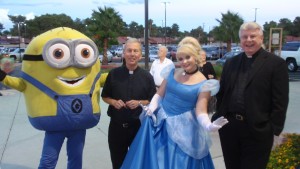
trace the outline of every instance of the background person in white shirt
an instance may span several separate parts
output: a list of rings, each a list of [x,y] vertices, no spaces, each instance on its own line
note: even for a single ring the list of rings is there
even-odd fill
[[[166,46],[160,46],[158,50],[158,55],[159,59],[154,60],[151,66],[150,73],[153,77],[155,82],[156,87],[159,87],[161,84],[163,80],[163,77],[161,76],[161,72],[164,68],[168,67],[172,69],[175,68],[174,62],[167,58],[166,59],[168,49],[167,48]]]

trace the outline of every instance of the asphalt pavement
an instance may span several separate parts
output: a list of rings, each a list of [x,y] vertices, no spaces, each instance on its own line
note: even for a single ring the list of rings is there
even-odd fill
[[[0,96],[0,169],[36,169],[38,166],[42,149],[44,134],[45,132],[34,129],[31,125],[28,119],[23,94],[15,90],[6,88],[0,91],[4,96]],[[100,121],[96,127],[87,130],[86,140],[83,157],[83,169],[111,169],[110,153],[109,152],[107,138],[109,118],[106,114],[106,112],[108,105],[101,100],[100,102],[102,115]],[[290,83],[290,94],[289,92],[290,99],[284,132],[295,133],[300,133],[300,129],[298,124],[300,119],[299,113],[300,105],[299,106],[300,100],[300,81],[296,80],[291,80]],[[218,133],[216,132],[212,133],[211,132],[212,146],[210,150],[213,160],[216,169],[225,169],[222,153],[219,140]],[[67,168],[67,161],[66,148],[64,143],[60,155],[56,169],[62,169]]]

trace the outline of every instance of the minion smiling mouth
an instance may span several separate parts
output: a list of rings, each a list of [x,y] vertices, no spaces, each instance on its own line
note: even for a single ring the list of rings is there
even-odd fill
[[[58,76],[57,78],[62,82],[64,82],[62,83],[68,86],[71,86],[72,87],[80,85],[85,80],[86,76],[85,75],[80,77],[72,79],[65,78]]]

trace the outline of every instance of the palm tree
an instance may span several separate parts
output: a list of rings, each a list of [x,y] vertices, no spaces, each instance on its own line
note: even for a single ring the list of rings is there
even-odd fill
[[[89,34],[92,34],[92,36],[95,41],[95,42],[101,51],[103,50],[103,58],[102,62],[103,66],[108,64],[107,54],[107,50],[110,42],[115,41],[116,41],[116,39],[123,30],[125,26],[124,27],[125,23],[121,18],[121,17],[118,12],[116,12],[113,8],[109,7],[108,8],[104,7],[105,8],[98,7],[98,11],[94,10],[93,11],[92,15],[91,20],[89,20],[90,24],[88,24],[87,28],[89,32]]]
[[[227,43],[227,50],[230,51],[231,49],[231,43],[235,42],[239,42],[238,32],[240,27],[244,21],[243,20],[237,13],[232,13],[234,12],[227,11],[227,13],[225,14],[221,13],[222,17],[222,20],[216,19],[220,24],[220,26],[215,27],[213,31],[215,36],[215,39],[218,40],[222,41]]]

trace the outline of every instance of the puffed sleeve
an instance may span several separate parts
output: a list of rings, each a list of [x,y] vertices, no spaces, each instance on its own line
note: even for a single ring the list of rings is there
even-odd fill
[[[202,92],[211,92],[211,96],[213,96],[217,94],[219,90],[220,86],[219,81],[215,79],[209,79],[211,80],[206,80],[200,88],[199,93]]]
[[[162,70],[160,74],[162,78],[167,79],[167,78],[172,70],[175,69],[173,65],[169,65],[164,68]]]

